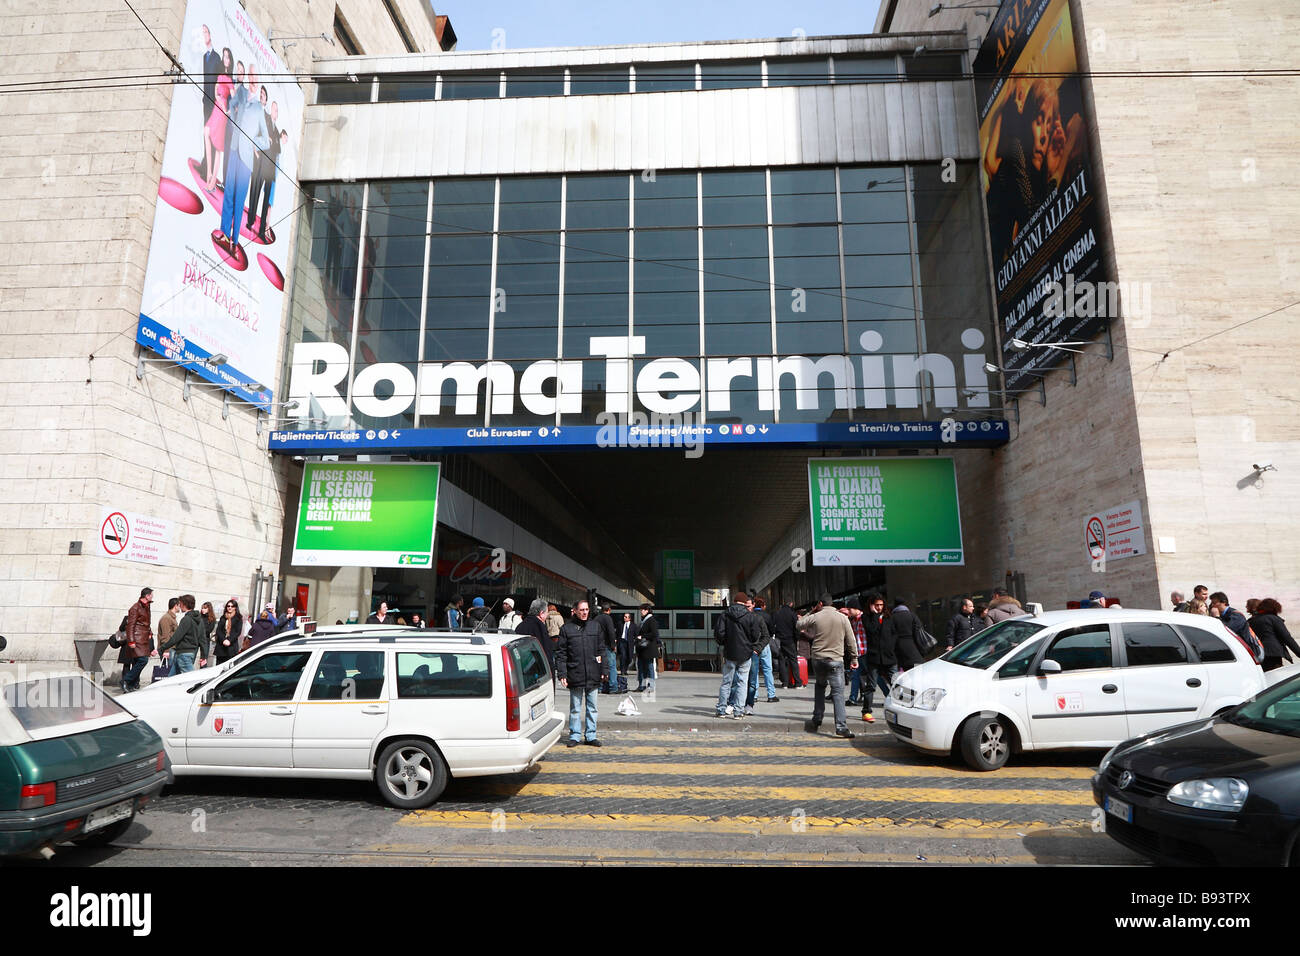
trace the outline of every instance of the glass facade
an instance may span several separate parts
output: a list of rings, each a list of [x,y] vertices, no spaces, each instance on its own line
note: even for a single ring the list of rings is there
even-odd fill
[[[975,166],[920,166],[823,167],[400,180],[313,185],[297,258],[289,342],[331,342],[343,347],[350,363],[344,378],[357,426],[369,428],[596,423],[600,412],[687,413],[717,424],[913,419],[965,404],[955,397],[993,349]]]
[[[932,54],[899,58],[892,54],[824,57],[774,57],[763,60],[732,60],[672,63],[619,64],[571,67],[536,67],[498,71],[415,72],[351,77],[323,77],[316,80],[318,104],[347,104],[381,102],[551,96],[584,95],[793,86],[931,79],[959,79],[963,72],[961,54]]]

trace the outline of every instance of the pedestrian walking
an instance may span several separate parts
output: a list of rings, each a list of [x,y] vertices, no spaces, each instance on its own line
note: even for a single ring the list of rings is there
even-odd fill
[[[846,706],[856,706],[865,694],[863,685],[867,678],[864,665],[867,646],[864,614],[859,598],[851,597],[845,601],[844,609],[854,636],[860,667],[850,670],[850,684]]]
[[[1249,627],[1254,631],[1264,650],[1264,658],[1261,665],[1265,672],[1281,667],[1285,660],[1290,661],[1292,652],[1300,658],[1300,647],[1289,632],[1284,621],[1280,616],[1282,608],[1277,600],[1271,597],[1260,600],[1255,613],[1249,620]]]
[[[833,607],[831,594],[824,594],[811,613],[797,620],[797,627],[810,639],[812,659],[810,663],[815,675],[813,716],[805,725],[806,730],[813,733],[818,731],[824,715],[826,690],[829,684],[833,707],[836,736],[850,738],[855,736],[847,727],[844,676],[846,665],[850,670],[858,666],[855,640],[848,619]]]
[[[950,650],[970,637],[976,632],[978,619],[975,614],[974,602],[969,598],[963,598],[959,611],[949,620],[946,637],[946,648]]]
[[[717,619],[713,635],[723,654],[723,668],[716,713],[717,717],[741,719],[751,662],[760,642],[758,623],[749,609],[747,594],[738,591],[731,604]]]
[[[917,639],[922,628],[920,621],[910,610],[902,598],[897,598],[892,612],[887,624],[893,639],[895,655],[899,673],[904,672],[923,662],[924,656],[920,651]]]
[[[1022,616],[1026,613],[1020,602],[1003,588],[999,587],[994,589],[993,593],[994,597],[990,602],[987,615],[987,619],[990,625],[1009,619]]]
[[[141,674],[147,664],[153,650],[153,634],[151,624],[151,606],[153,599],[153,589],[146,587],[141,590],[139,598],[128,611],[125,632],[125,640],[119,653],[119,661],[125,664],[122,679],[122,689],[124,693],[139,690]]]
[[[861,686],[862,696],[862,720],[868,723],[875,722],[872,710],[874,691],[879,688],[883,696],[888,697],[897,669],[895,646],[886,626],[888,619],[885,612],[885,599],[874,591],[866,596],[867,607],[862,619],[866,637],[866,674]]]
[[[651,603],[643,603],[640,607],[641,620],[638,625],[635,639],[637,664],[638,692],[653,693],[657,674],[657,658],[659,654],[660,644],[658,621],[654,616]]]
[[[574,617],[561,628],[556,658],[556,670],[560,677],[561,686],[569,689],[570,699],[569,735],[567,746],[572,747],[582,744],[600,747],[597,735],[598,696],[602,678],[602,660],[609,653],[604,646],[601,630],[595,621],[589,619],[590,605],[586,599],[581,599],[574,605]]]
[[[637,636],[637,626],[630,612],[622,614],[622,621],[619,626],[619,630],[617,652],[620,674],[626,674],[630,668],[634,655],[634,646]]]
[[[603,658],[604,662],[604,692],[612,694],[618,693],[617,632],[611,613],[611,607],[608,603],[600,606],[599,612],[594,619],[601,632],[602,644],[609,654]]]
[[[1188,609],[1188,604],[1182,591],[1174,590],[1169,594],[1169,599],[1172,606],[1171,610],[1174,612],[1186,612]]]
[[[760,648],[752,657],[748,678],[746,702],[743,713],[747,716],[752,714],[757,695],[758,683],[761,677],[764,683],[767,702],[772,703],[778,702],[773,679],[771,618],[766,611],[764,598],[751,598],[747,603],[758,625]]]
[[[298,626],[297,619],[297,611],[296,606],[290,605],[285,612],[284,618],[277,624],[276,633],[283,633],[295,630]]]
[[[160,641],[158,650],[162,654],[170,654],[170,661],[167,676],[193,671],[196,656],[201,648],[205,632],[203,619],[195,608],[196,600],[193,595],[187,594],[178,597],[178,605],[182,610],[183,616],[168,640]]]
[[[496,618],[491,614],[482,597],[475,597],[471,603],[471,607],[465,616],[467,620],[468,627],[473,631],[491,631],[497,628]]]
[[[214,645],[213,652],[218,664],[224,663],[241,651],[240,641],[243,629],[243,620],[236,600],[232,597],[224,606],[222,616],[218,619],[214,632]]]

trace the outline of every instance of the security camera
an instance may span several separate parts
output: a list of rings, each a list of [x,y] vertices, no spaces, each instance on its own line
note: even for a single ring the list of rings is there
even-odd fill
[[[1263,462],[1253,464],[1252,466],[1255,471],[1261,473],[1270,470],[1276,470],[1276,469],[1272,462],[1267,460],[1261,461]]]

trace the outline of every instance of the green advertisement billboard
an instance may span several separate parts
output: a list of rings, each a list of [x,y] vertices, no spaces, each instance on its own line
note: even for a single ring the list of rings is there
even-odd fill
[[[408,463],[314,462],[305,464],[292,561],[296,565],[396,567],[432,567],[440,468],[437,463]]]
[[[809,459],[809,490],[814,565],[964,565],[964,561],[954,461],[951,457],[873,458]]]
[[[694,572],[694,550],[665,550],[660,553],[659,562],[660,573],[657,600],[658,604],[663,607],[688,607],[695,603]]]

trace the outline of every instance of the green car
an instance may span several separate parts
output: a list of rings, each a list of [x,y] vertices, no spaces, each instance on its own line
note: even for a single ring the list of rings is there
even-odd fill
[[[138,809],[159,793],[170,775],[162,741],[149,725],[131,714],[80,673],[62,673],[20,679],[0,685],[0,855],[21,853],[63,840],[85,845],[103,845],[124,834]]]

